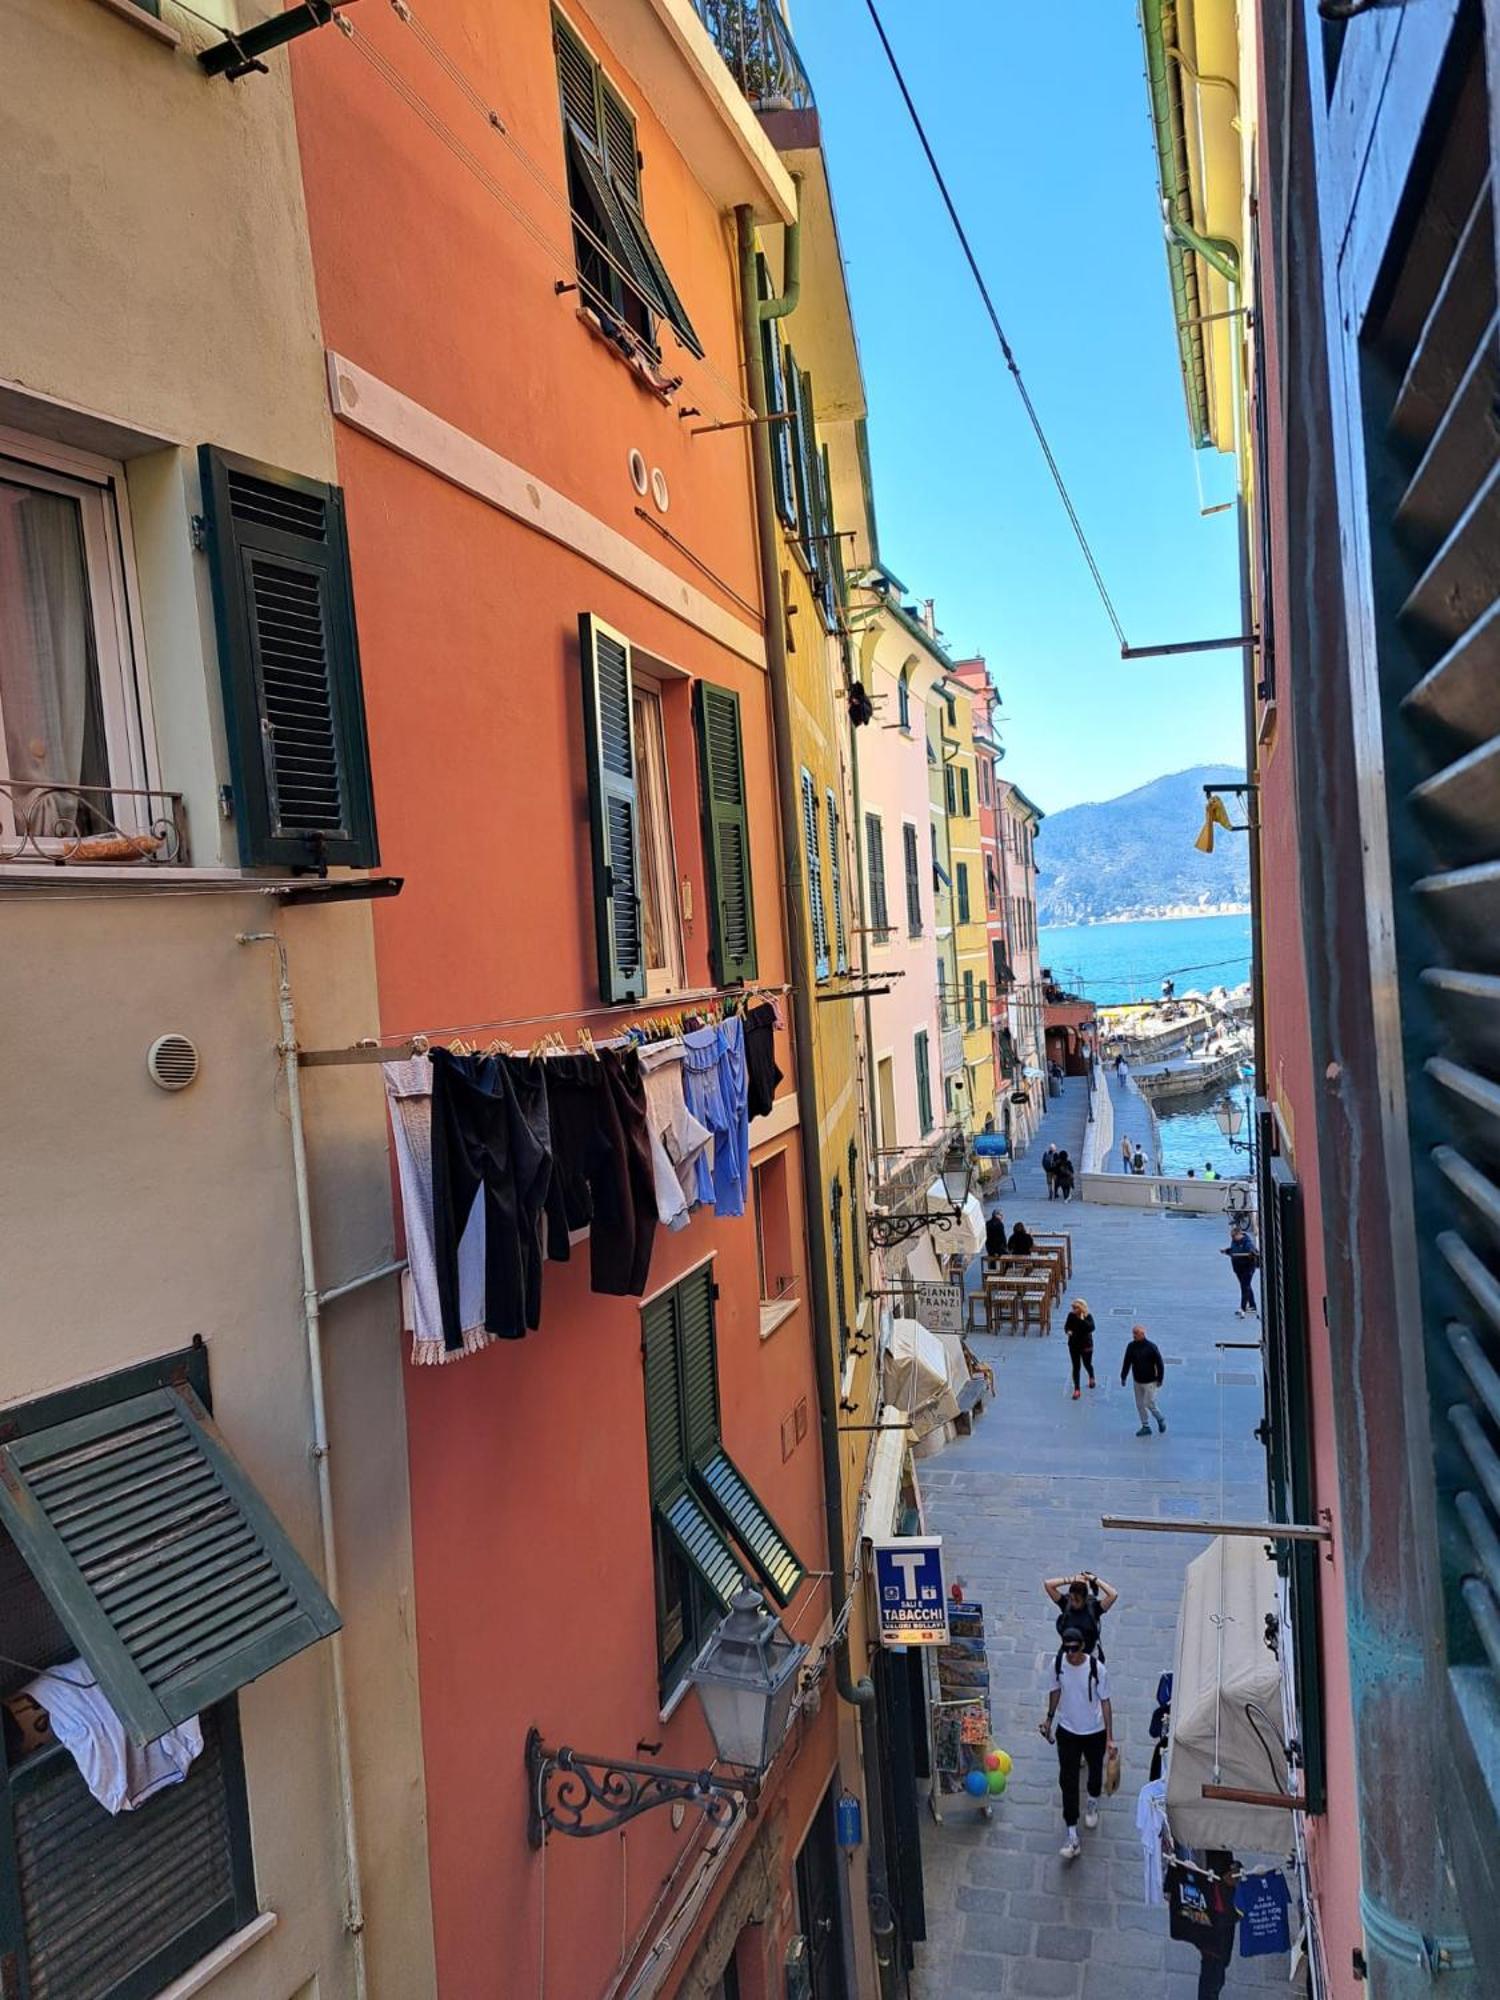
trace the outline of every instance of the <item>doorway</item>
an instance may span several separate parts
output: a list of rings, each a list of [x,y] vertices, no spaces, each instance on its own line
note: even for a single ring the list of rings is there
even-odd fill
[[[820,1805],[797,1857],[795,1871],[799,1929],[808,1941],[809,2000],[850,2000],[844,1949],[841,1883],[835,1820],[834,1785],[830,1786]]]

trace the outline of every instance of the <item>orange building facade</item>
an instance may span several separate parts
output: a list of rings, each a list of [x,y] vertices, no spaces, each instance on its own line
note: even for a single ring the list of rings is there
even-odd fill
[[[795,189],[691,7],[602,0],[591,11],[449,0],[415,20],[383,10],[301,44],[293,65],[313,255],[347,515],[383,860],[406,884],[375,923],[381,1034],[531,1045],[546,1031],[606,1040],[640,1017],[715,1016],[725,996],[786,987],[773,745],[739,334],[735,210],[765,225],[792,219]],[[713,1743],[683,1674],[718,1612],[669,1509],[671,1476],[646,1410],[657,1328],[710,1313],[718,1438],[795,1560],[784,1624],[816,1665],[830,1628],[811,1312],[765,1316],[766,1298],[805,1297],[801,1170],[789,1035],[778,1025],[779,1094],[751,1125],[745,1213],[696,1209],[680,1231],[658,1226],[641,1296],[591,1291],[589,1244],[545,1266],[537,1330],[407,1377],[412,1526],[438,1990],[454,1996],[779,1992],[785,1963],[825,1952],[824,1991],[841,1993],[851,1925],[833,1838],[837,1748],[832,1688],[807,1688],[751,1818],[722,1836],[697,1812],[651,1811],[601,1838],[529,1843],[525,1738],[689,1770],[713,1761]]]

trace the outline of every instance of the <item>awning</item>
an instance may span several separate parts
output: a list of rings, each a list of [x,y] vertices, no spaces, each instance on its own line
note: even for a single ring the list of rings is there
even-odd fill
[[[944,1424],[952,1422],[959,1413],[959,1396],[969,1375],[959,1338],[934,1334],[916,1319],[896,1318],[884,1362],[883,1387],[890,1404],[913,1420],[908,1435],[913,1442]]]
[[[899,1527],[903,1473],[909,1433],[905,1416],[895,1405],[886,1404],[882,1410],[869,1470],[862,1520],[862,1534],[865,1539],[877,1539],[897,1534]]]
[[[12,1439],[0,1448],[0,1518],[133,1741],[148,1743],[339,1627],[340,1617],[235,1459],[190,1388],[166,1386]]]
[[[1280,1664],[1267,1643],[1267,1631],[1279,1629],[1278,1573],[1263,1544],[1249,1537],[1220,1536],[1188,1566],[1178,1621],[1166,1797],[1168,1817],[1175,1840],[1196,1849],[1227,1848],[1241,1855],[1287,1853],[1294,1839],[1292,1815],[1288,1810],[1203,1799],[1204,1783],[1275,1793],[1288,1791]]]

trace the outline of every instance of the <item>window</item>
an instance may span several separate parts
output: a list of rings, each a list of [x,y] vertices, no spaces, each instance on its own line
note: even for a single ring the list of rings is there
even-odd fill
[[[246,865],[374,867],[379,857],[342,491],[204,446],[199,456],[223,689],[226,733],[241,858]]]
[[[828,824],[830,874],[829,887],[832,906],[832,927],[836,971],[842,974],[848,971],[847,938],[842,890],[842,857],[840,813],[835,796],[831,791],[826,794]]]
[[[829,934],[824,894],[819,819],[819,802],[811,773],[804,768],[801,773],[803,828],[808,878],[809,905],[816,979],[825,980],[830,971]]]
[[[878,942],[885,942],[890,930],[883,846],[883,824],[878,815],[869,812],[866,816],[866,836],[870,923]]]
[[[967,818],[972,817],[972,802],[970,776],[967,766],[959,766],[958,771],[959,793],[959,812],[961,817]]]
[[[903,822],[903,845],[908,935],[915,939],[922,935],[923,927],[920,890],[918,834],[914,824]]]
[[[950,816],[956,816],[957,806],[956,772],[954,765],[948,764],[944,770],[944,789],[946,809]]]
[[[799,369],[790,347],[785,356],[786,405],[792,419],[787,425],[774,427],[791,433],[800,552],[812,580],[814,591],[826,628],[836,629],[838,607],[844,595],[844,580],[833,523],[827,454],[818,446],[811,375]]]
[[[970,921],[969,874],[967,863],[957,862],[955,872],[958,921],[965,923]]]
[[[980,794],[982,803],[987,806],[993,805],[993,791],[990,760],[983,757],[978,764]]]
[[[978,1012],[981,1025],[989,1021],[989,987],[988,980],[982,978],[979,982]]]
[[[835,1175],[830,1192],[830,1251],[834,1284],[835,1308],[838,1329],[840,1361],[846,1356],[850,1332],[844,1249],[844,1189],[839,1177]]]
[[[965,969],[962,977],[964,1019],[966,1030],[973,1030],[975,1026],[975,983],[973,971]]]
[[[798,529],[796,456],[799,447],[790,422],[780,422],[770,426],[774,491],[777,513],[784,526],[794,532]],[[767,318],[761,321],[762,357],[766,381],[767,409],[772,413],[787,413],[792,409],[779,320]],[[757,274],[760,299],[767,300],[773,295],[769,270],[764,256],[757,256]]]
[[[655,356],[655,321],[666,319],[684,348],[699,358],[705,353],[649,235],[643,215],[640,165],[633,114],[574,31],[554,13],[553,38],[563,116],[568,185],[580,295],[609,331]]]
[[[859,1156],[857,1143],[851,1139],[848,1151],[848,1179],[851,1216],[851,1263],[854,1305],[856,1314],[865,1292],[862,1246],[863,1238],[862,1205],[860,1199]]]
[[[1009,964],[1005,940],[996,938],[992,943],[993,973],[996,990],[1005,988],[1014,983],[1014,976]]]
[[[703,1265],[641,1309],[648,1480],[653,1511],[658,1657],[663,1698],[678,1684],[717,1616],[728,1610],[748,1563],[783,1607],[803,1580],[803,1567],[723,1447],[720,1432],[712,1265]]]
[[[716,981],[722,986],[755,979],[758,967],[739,695],[708,681],[697,682],[694,697],[700,761],[700,778],[711,927],[711,958]]]
[[[793,1264],[786,1153],[780,1150],[752,1167],[758,1274],[762,1337],[766,1337],[793,1310],[796,1300],[796,1279]]]
[[[998,906],[998,882],[993,857],[987,854],[985,858],[986,898],[988,911],[995,912]]]
[[[929,1040],[927,1030],[917,1030],[914,1036],[914,1056],[919,1136],[924,1136],[931,1131],[933,1124]]]
[[[898,682],[898,722],[901,729],[909,733],[911,728],[910,705],[910,669],[903,667]]]
[[[631,695],[638,767],[638,798],[640,822],[640,920],[647,995],[666,994],[681,990],[684,983],[682,945],[675,882],[675,850],[673,841],[661,693],[656,684],[633,678]]]
[[[183,1780],[116,1816],[95,1799],[67,1748],[8,1713],[0,1765],[0,1873],[15,1892],[0,1899],[0,1962],[17,1991],[59,1996],[157,1993],[256,1914],[255,1885],[235,1694],[240,1687],[338,1627],[337,1614],[206,1419],[207,1363],[203,1349],[190,1349],[7,1412],[7,1438],[0,1450],[0,1626],[29,1665],[0,1661],[0,1692],[10,1698],[43,1672],[79,1658],[136,1745],[198,1717],[204,1742]],[[101,1550],[96,1525],[107,1508],[111,1535]]]
[[[126,591],[126,553],[122,541],[124,485],[122,469],[0,431],[0,853],[25,842],[102,834],[117,826],[144,831],[153,816],[128,795],[151,784]]]

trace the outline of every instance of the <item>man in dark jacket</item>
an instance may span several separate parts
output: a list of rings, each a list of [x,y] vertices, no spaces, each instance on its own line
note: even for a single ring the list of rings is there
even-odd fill
[[[1158,1391],[1164,1380],[1164,1361],[1159,1349],[1149,1338],[1143,1325],[1135,1324],[1122,1361],[1120,1380],[1122,1384],[1131,1377],[1140,1425],[1137,1436],[1150,1437],[1153,1417],[1159,1432],[1164,1433],[1167,1425],[1157,1406]]]
[[[986,1231],[985,1254],[987,1262],[993,1265],[1002,1256],[1006,1254],[1007,1237],[1003,1217],[998,1210],[991,1213],[986,1222]]]
[[[1231,1229],[1230,1241],[1223,1251],[1230,1259],[1231,1268],[1239,1285],[1240,1301],[1235,1317],[1256,1316],[1257,1311],[1253,1285],[1254,1276],[1260,1260],[1257,1246],[1246,1224],[1234,1224]]]

